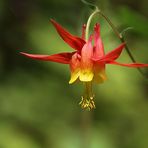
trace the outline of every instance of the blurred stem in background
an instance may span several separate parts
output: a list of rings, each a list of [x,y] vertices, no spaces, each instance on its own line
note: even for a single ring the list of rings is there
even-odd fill
[[[92,113],[93,115],[93,111],[82,110],[81,115],[81,127],[80,125],[81,133],[81,140],[82,138],[81,144],[81,148],[91,148],[91,144],[92,136],[93,133],[92,132],[93,118]]]

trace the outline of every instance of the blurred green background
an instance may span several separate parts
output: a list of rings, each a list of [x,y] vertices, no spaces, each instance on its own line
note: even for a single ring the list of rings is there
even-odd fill
[[[81,35],[81,26],[86,22],[91,10],[79,0],[0,0],[0,80],[0,148],[148,148],[148,81],[141,76],[136,69],[128,68],[117,66],[107,65],[107,71],[108,80],[103,84],[95,86],[96,100],[95,99],[97,108],[91,112],[83,111],[78,104],[81,96],[83,92],[83,88],[82,84],[69,85],[68,83],[70,76],[69,67],[65,65],[61,65],[56,63],[37,61],[21,56],[18,52],[23,51],[33,53],[49,54],[72,50],[58,35],[49,21],[50,17],[54,19],[66,28],[72,33],[76,35]],[[133,0],[99,0],[97,1],[90,1],[96,3],[118,28],[121,31],[127,27],[134,27],[126,35],[127,42],[135,58],[140,62],[148,63],[148,10],[147,12],[148,0],[137,1]],[[106,22],[101,17],[97,17],[94,22],[98,21],[101,25],[101,35],[105,45],[105,50],[109,51],[118,46],[120,42]],[[125,50],[118,61],[128,63],[130,60]],[[144,71],[148,76],[148,71],[145,67]]]

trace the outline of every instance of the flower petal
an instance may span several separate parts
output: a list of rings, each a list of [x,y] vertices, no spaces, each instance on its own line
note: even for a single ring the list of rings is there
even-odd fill
[[[135,68],[139,67],[143,68],[141,67],[148,67],[148,64],[139,63],[135,63],[125,64],[119,63],[115,61],[111,61],[107,64],[112,64],[122,66]]]
[[[105,52],[104,51],[104,46],[100,36],[100,25],[98,24],[96,24],[94,28],[94,53],[93,57],[95,58],[99,58],[103,56],[104,56]]]
[[[107,77],[105,71],[105,64],[99,64],[95,63],[94,66],[94,79],[93,77],[94,82],[99,83],[97,84],[102,83],[107,79]]]
[[[84,82],[88,82],[92,81],[92,80],[94,76],[94,74],[92,70],[90,69],[84,69],[86,70],[81,70],[80,73],[79,77],[80,81]]]
[[[20,52],[21,54],[27,57],[38,60],[49,61],[60,63],[65,64],[69,64],[72,56],[74,53],[75,52],[71,53],[62,53],[50,55],[45,55],[31,54],[26,53],[22,52]]]
[[[75,71],[71,73],[71,77],[69,83],[70,84],[74,83],[77,79],[79,77],[80,71],[81,70],[77,69]]]
[[[79,76],[80,70],[80,63],[81,57],[77,52],[74,54],[73,55],[70,62],[71,77],[69,83],[70,84],[71,84],[76,81]]]
[[[73,48],[76,50],[81,50],[85,43],[86,42],[82,39],[71,34],[67,31],[60,25],[52,19],[51,20],[52,24],[53,24],[57,31],[64,41],[68,44]]]
[[[91,35],[89,39],[85,45],[83,47],[81,51],[81,68],[84,69],[90,68],[94,65],[92,65],[93,63],[91,59],[91,58],[93,55],[93,51],[92,42],[93,36]]]
[[[81,65],[80,69],[81,69],[79,78],[81,82],[82,81],[86,82],[88,81],[92,81],[94,75],[93,70],[93,60],[92,62],[91,58],[93,54],[92,40],[93,36],[90,36],[90,37],[87,43],[86,43],[82,49],[81,54]]]

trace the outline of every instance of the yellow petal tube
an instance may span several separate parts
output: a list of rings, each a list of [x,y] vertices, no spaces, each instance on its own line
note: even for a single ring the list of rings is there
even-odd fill
[[[69,83],[70,84],[74,83],[76,81],[80,74],[80,70],[78,69],[73,72],[71,72],[71,77]]]
[[[92,81],[92,80],[94,76],[94,74],[92,70],[90,69],[82,69],[80,72],[80,73],[79,77],[80,81],[84,82],[88,82]]]
[[[92,62],[91,58],[93,54],[93,49],[92,44],[91,40],[92,42],[92,37],[91,35],[89,39],[83,47],[81,51],[81,60],[80,69],[81,69],[79,77],[80,81],[84,82],[88,82],[92,81],[93,77],[94,77],[93,68],[93,60]]]

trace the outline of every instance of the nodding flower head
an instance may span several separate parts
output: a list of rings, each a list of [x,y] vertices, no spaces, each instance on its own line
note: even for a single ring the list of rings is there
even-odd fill
[[[79,81],[84,83],[85,87],[84,96],[83,94],[82,99],[80,103],[81,107],[89,110],[95,108],[94,99],[94,95],[92,92],[92,83],[103,83],[107,78],[105,71],[106,64],[110,64],[128,67],[134,67],[132,68],[143,67],[147,67],[148,65],[148,64],[137,63],[125,64],[120,63],[116,61],[120,55],[123,49],[124,49],[125,43],[123,43],[113,50],[106,54],[105,54],[102,40],[100,36],[100,25],[98,24],[95,25],[93,34],[91,35],[90,36],[88,40],[85,40],[85,31],[86,25],[83,25],[82,29],[82,33],[81,37],[78,37],[71,34],[65,29],[63,27],[53,20],[51,20],[51,22],[61,37],[70,47],[74,49],[74,51],[72,52],[64,52],[56,54],[50,55],[46,55],[30,54],[22,52],[20,53],[23,55],[30,58],[38,60],[48,61],[55,62],[63,64],[68,64],[70,67],[71,77],[69,83],[70,84],[74,83],[75,81]],[[94,44],[91,44],[93,40]]]

